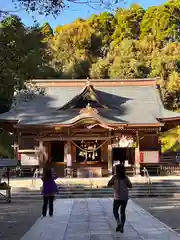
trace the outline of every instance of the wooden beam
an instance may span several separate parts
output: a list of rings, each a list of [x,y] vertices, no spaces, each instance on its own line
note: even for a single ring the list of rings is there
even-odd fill
[[[66,141],[75,140],[73,141],[79,140],[77,141],[84,140],[106,140],[110,139],[109,137],[97,136],[76,136],[74,137],[60,137],[62,138],[56,137],[46,137],[42,138],[36,137],[37,142],[38,141],[42,140],[43,141]]]

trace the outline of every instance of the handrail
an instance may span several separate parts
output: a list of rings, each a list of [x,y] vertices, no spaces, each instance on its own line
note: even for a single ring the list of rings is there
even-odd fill
[[[146,167],[143,168],[144,176],[146,178],[147,182],[147,184],[152,184],[152,182],[148,171]]]
[[[146,178],[146,182],[148,186],[148,194],[150,197],[151,193],[151,186],[152,182],[148,171],[146,167],[144,167],[143,170],[144,174],[144,178]]]
[[[89,168],[88,170],[89,172],[89,178],[91,189],[93,188],[93,183],[94,175],[92,169]]]
[[[39,177],[40,173],[40,171],[36,168],[33,174],[32,181],[32,186],[34,186],[34,184]]]

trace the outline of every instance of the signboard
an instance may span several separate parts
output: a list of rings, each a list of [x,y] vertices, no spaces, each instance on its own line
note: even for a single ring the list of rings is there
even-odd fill
[[[21,165],[24,166],[37,166],[39,165],[39,161],[37,155],[34,153],[22,153],[21,156]]]
[[[140,163],[159,163],[159,151],[141,151],[140,154]]]

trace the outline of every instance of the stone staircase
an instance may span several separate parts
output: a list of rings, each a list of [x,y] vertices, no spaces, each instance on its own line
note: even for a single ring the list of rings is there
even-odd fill
[[[156,182],[152,182],[152,184],[142,183],[135,183],[133,184],[133,188],[128,192],[130,192],[130,196],[131,198],[150,197],[157,197],[180,198],[180,180],[175,180],[177,181],[171,180]],[[111,188],[101,186],[97,187],[88,185],[76,184],[60,184],[58,185],[59,191],[57,198],[105,198],[113,197],[113,189]],[[24,188],[13,188],[12,193],[12,199],[18,199],[16,198],[23,199],[40,199],[41,197],[40,190],[38,189],[28,189],[28,190]]]

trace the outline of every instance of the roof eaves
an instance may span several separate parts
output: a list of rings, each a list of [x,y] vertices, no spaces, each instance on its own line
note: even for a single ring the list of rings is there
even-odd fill
[[[168,117],[160,118],[156,118],[160,121],[173,121],[180,120],[180,116],[178,117]]]

